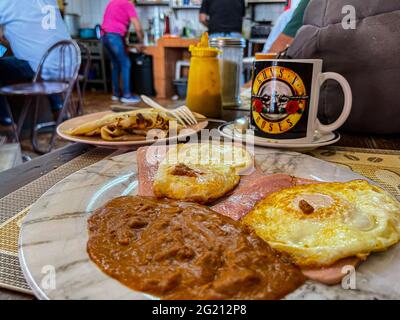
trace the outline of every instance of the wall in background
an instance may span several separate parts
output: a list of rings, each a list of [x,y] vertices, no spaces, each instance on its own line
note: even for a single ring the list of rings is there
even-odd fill
[[[93,27],[97,24],[101,24],[104,11],[109,0],[67,0],[68,4],[66,8],[66,13],[75,13],[81,15],[81,27]],[[199,10],[188,10],[174,10],[171,21],[173,31],[176,30],[181,30],[184,26],[188,26],[196,30],[200,33],[206,29],[198,22],[198,18]],[[157,9],[161,13],[172,13],[168,6],[141,6],[137,6],[138,15],[144,29],[148,29],[148,20],[153,17]],[[270,21],[275,21],[283,10],[284,5],[279,3],[272,3],[264,6],[262,5],[255,13],[255,17],[263,17],[263,20]],[[249,8],[247,16],[251,15]]]
[[[82,19],[80,19],[82,27],[93,27],[97,24],[101,23],[105,7],[110,0],[67,0],[68,5],[66,7],[66,13],[75,13],[80,15]]]
[[[97,24],[101,24],[104,11],[109,0],[68,0],[68,4],[66,8],[66,13],[75,13],[80,15],[81,27],[93,27]],[[176,26],[181,29],[184,23],[191,24],[195,27],[198,25],[198,10],[177,10],[175,18],[173,17],[172,19]],[[154,6],[137,6],[138,15],[144,29],[147,29],[149,19],[154,16],[156,9],[161,13],[166,13],[170,11],[169,6],[158,6],[157,8]]]

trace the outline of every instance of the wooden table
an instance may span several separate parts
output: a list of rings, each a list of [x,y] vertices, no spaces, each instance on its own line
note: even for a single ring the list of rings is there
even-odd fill
[[[42,156],[22,165],[4,172],[0,173],[0,199],[12,192],[48,173],[60,166],[68,162],[91,149],[92,147],[81,144],[73,144],[54,151],[49,154]],[[30,300],[35,297],[28,295],[0,288],[0,300]]]
[[[93,147],[81,144],[73,144],[55,151],[51,153],[35,159],[29,162],[0,174],[0,198],[16,190],[32,181],[62,165],[93,148]],[[335,145],[340,146],[362,148],[379,149],[400,150],[400,136],[376,136],[358,135],[342,133],[342,140]],[[32,299],[31,296],[9,291],[10,290],[0,289],[0,300],[28,299]],[[225,116],[228,118],[237,116],[237,113],[230,111]],[[217,126],[214,123],[212,127]]]
[[[141,48],[142,52],[153,57],[153,79],[157,98],[165,99],[166,98],[171,98],[175,93],[173,82],[175,79],[175,70],[176,62],[180,60],[190,60],[190,54],[188,50],[190,45],[198,44],[199,39],[173,38],[162,38],[157,41],[157,45]],[[138,47],[132,44],[131,48],[136,48]]]

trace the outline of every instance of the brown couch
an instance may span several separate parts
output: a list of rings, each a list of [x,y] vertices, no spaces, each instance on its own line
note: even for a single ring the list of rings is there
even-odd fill
[[[338,72],[347,78],[352,88],[354,101],[352,114],[342,129],[349,131],[375,133],[400,133],[400,1],[384,0],[311,0],[304,17],[304,25],[299,31],[287,54],[293,58],[320,58],[324,60],[324,71]],[[343,101],[343,96],[340,88],[335,82],[329,82],[322,88],[320,104],[320,117],[323,123],[330,123],[338,117]],[[357,21],[355,30],[345,30],[342,26],[343,15],[342,8],[346,5],[352,5],[356,10]]]

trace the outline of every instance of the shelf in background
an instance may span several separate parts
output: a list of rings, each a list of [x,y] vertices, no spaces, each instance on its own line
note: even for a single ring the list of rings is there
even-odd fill
[[[286,0],[248,0],[247,3],[250,4],[257,4],[274,3],[285,3],[288,1]]]
[[[137,6],[169,6],[170,3],[169,0],[165,0],[167,1],[138,1],[134,4]]]
[[[170,1],[168,0],[152,1],[140,0],[135,3],[136,6],[169,6],[173,9],[177,10],[192,9],[200,9],[202,5],[171,5]],[[288,1],[286,0],[248,0],[246,4],[259,4],[278,3],[285,3]]]
[[[199,5],[183,5],[181,6],[172,6],[171,8],[175,10],[179,10],[192,9],[199,9],[202,7]]]

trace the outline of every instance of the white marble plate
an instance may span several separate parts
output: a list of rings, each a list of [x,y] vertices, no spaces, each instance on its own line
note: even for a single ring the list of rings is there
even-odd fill
[[[116,196],[135,194],[138,183],[137,178],[136,153],[132,152],[102,161],[75,173],[57,184],[38,200],[23,223],[19,243],[19,255],[24,274],[35,295],[42,299],[150,299],[150,296],[133,291],[103,273],[90,260],[86,252],[87,232],[87,219],[94,210]],[[291,299],[354,299],[400,297],[400,245],[387,252],[370,257],[357,271],[357,291],[344,289],[340,286],[331,287],[309,282],[286,298]],[[346,181],[363,178],[346,168],[328,163],[302,154],[266,149],[256,149],[256,159],[264,171],[269,174],[282,172],[304,178],[315,179],[321,181]]]

